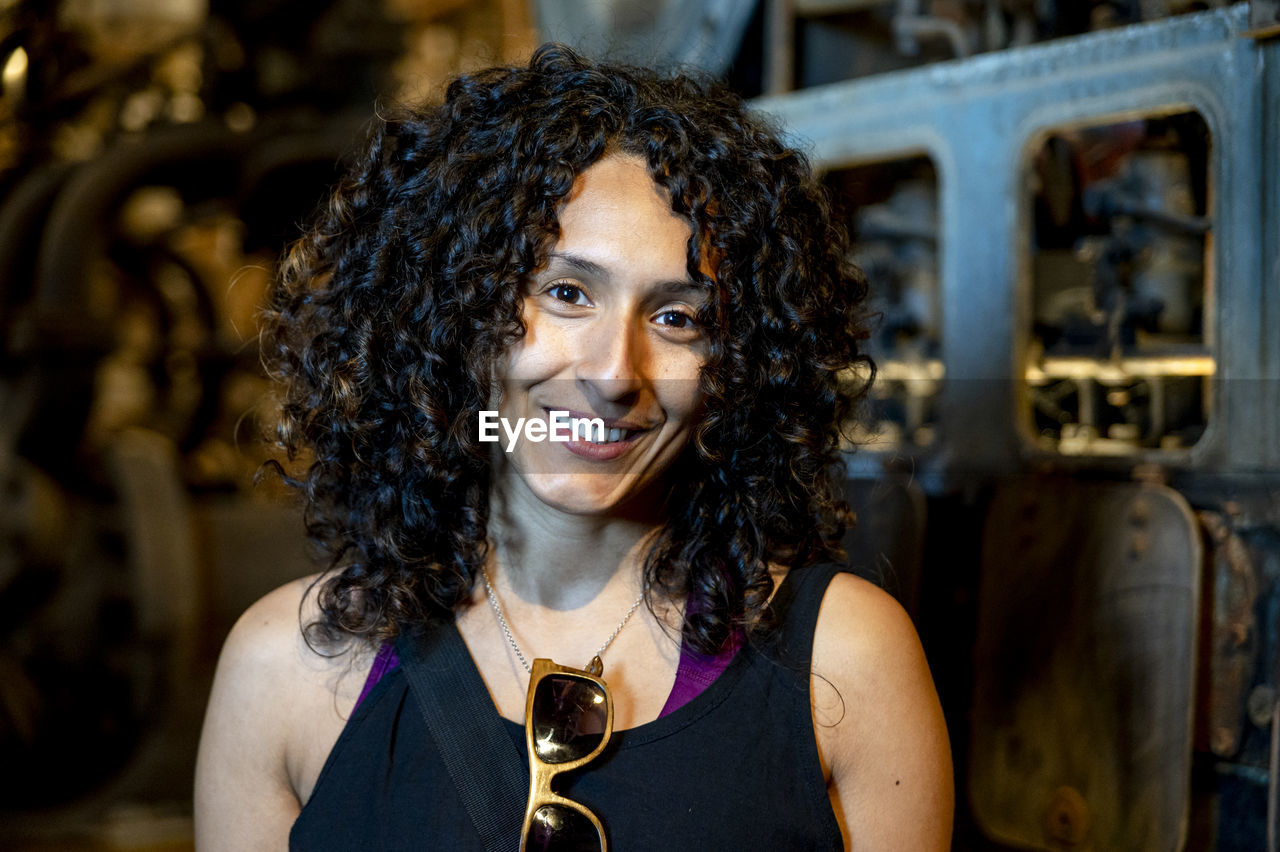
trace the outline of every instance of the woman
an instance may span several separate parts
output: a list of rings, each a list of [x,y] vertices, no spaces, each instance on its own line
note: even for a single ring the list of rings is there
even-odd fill
[[[592,63],[555,45],[538,50],[527,68],[497,68],[454,81],[443,104],[382,119],[361,159],[286,263],[263,330],[264,361],[285,385],[279,442],[308,463],[297,482],[306,500],[309,531],[333,559],[325,574],[280,588],[253,606],[233,629],[222,654],[202,739],[196,786],[197,837],[202,849],[481,847],[466,797],[441,766],[444,747],[425,725],[404,669],[405,637],[424,625],[455,625],[471,659],[455,675],[478,679],[510,736],[512,760],[522,761],[529,661],[538,656],[578,670],[601,658],[616,731],[598,757],[554,786],[597,817],[612,848],[947,848],[953,799],[946,732],[927,666],[909,619],[883,591],[832,567],[849,511],[840,498],[839,426],[851,415],[849,368],[861,362],[863,282],[806,162],[737,99],[711,83]],[[536,439],[563,421],[576,421],[571,440]],[[463,730],[480,721],[456,711],[445,726]]]

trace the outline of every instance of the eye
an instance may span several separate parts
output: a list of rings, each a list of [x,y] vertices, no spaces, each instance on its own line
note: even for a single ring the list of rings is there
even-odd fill
[[[693,316],[682,311],[672,309],[664,311],[658,315],[656,319],[660,324],[679,329],[690,329],[696,327],[696,322]]]
[[[584,305],[588,303],[584,293],[580,287],[572,284],[562,282],[551,285],[546,292],[555,300],[575,305]]]
[[[688,308],[669,308],[661,311],[656,314],[653,321],[664,329],[668,335],[675,339],[690,340],[701,336],[703,329],[696,319],[696,315]]]

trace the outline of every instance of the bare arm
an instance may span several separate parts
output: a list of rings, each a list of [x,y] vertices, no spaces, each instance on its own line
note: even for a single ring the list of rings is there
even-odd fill
[[[944,719],[925,657],[909,617],[891,597],[873,585],[849,574],[835,576],[822,604],[815,638],[812,689],[815,729],[824,765],[828,772],[831,802],[844,832],[847,850],[947,850],[950,844],[954,803],[951,756]]]
[[[204,723],[197,762],[195,785],[195,823],[197,847],[203,852],[215,850],[284,850],[287,846],[289,832],[354,701],[350,683],[359,681],[343,656],[341,662],[318,656],[303,643],[299,628],[299,604],[309,583],[299,580],[274,591],[249,608],[233,628],[222,650]]]

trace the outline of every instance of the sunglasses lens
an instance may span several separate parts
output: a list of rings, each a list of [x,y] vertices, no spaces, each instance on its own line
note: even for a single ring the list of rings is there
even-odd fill
[[[526,852],[600,852],[601,844],[599,833],[587,817],[575,810],[557,805],[547,804],[538,808],[534,813],[524,848]]]
[[[536,753],[543,762],[551,764],[563,763],[581,758],[593,751],[603,739],[607,720],[607,706],[604,692],[597,684],[581,678],[559,675],[550,675],[537,682],[531,715]]]

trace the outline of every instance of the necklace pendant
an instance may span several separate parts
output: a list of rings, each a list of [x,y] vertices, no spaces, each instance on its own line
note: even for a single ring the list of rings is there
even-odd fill
[[[603,669],[603,665],[600,655],[595,655],[585,668],[584,671],[593,676],[598,678],[602,676]]]

